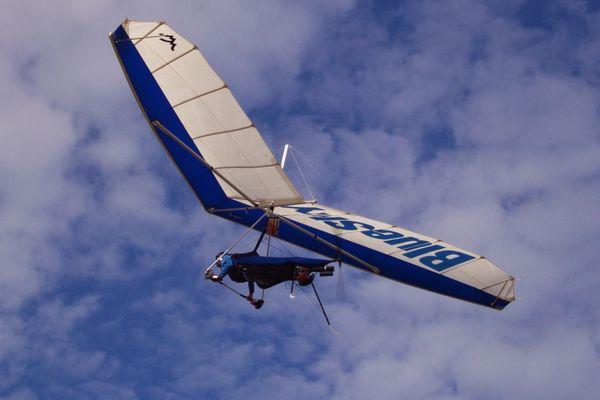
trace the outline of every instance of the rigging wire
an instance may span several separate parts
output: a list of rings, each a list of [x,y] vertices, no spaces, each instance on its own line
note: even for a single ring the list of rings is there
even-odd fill
[[[284,248],[279,246],[272,242],[271,242],[267,244],[269,246],[274,249],[277,250],[282,253],[285,252],[293,256],[288,250]],[[264,244],[261,244],[261,248],[262,247],[268,246]],[[267,250],[267,252],[267,257],[269,254]],[[271,237],[269,237],[268,242],[270,238]],[[267,249],[268,251],[268,248]]]
[[[314,199],[315,197],[302,170],[297,160],[293,151],[290,152],[290,153],[294,162],[297,167],[300,174],[308,190],[311,197],[312,198]]]
[[[267,250],[266,255],[268,258],[269,254],[269,251],[271,243],[271,235],[268,235],[267,242]]]
[[[302,152],[294,147],[290,146],[292,152],[297,154],[316,174],[328,187],[331,190],[335,190],[335,189],[327,179],[320,173],[316,167],[314,167],[315,163],[313,160],[312,160]]]

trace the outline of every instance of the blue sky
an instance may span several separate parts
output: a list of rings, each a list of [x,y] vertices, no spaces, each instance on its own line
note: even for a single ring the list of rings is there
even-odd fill
[[[0,399],[182,399],[211,398],[361,399],[598,398],[600,361],[598,242],[600,238],[600,7],[596,1],[431,1],[378,3],[350,1],[168,2],[8,1],[0,18],[4,28],[0,40],[1,127],[0,192]],[[130,93],[106,36],[126,17],[151,20],[162,19],[199,46],[256,123],[276,155],[289,142],[308,156],[330,185],[305,168],[320,202],[430,235],[485,255],[517,278],[518,301],[500,313],[439,296],[345,268],[346,298],[335,297],[336,279],[319,283],[340,337],[328,332],[312,298],[303,292],[290,302],[283,287],[270,290],[265,307],[257,312],[226,291],[201,279],[201,269],[243,229],[207,215],[154,139]],[[303,185],[293,165],[289,172],[299,187]]]

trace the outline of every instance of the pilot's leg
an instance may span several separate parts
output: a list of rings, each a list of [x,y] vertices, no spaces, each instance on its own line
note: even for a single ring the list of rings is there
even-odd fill
[[[248,299],[253,306],[257,309],[260,309],[264,303],[264,300],[260,299],[253,299],[254,287],[254,281],[250,280],[248,280],[249,291],[250,293],[248,297]]]
[[[248,286],[249,292],[248,297],[247,295],[248,300],[252,302],[253,298],[254,291],[255,287],[254,282],[253,280],[248,280]]]

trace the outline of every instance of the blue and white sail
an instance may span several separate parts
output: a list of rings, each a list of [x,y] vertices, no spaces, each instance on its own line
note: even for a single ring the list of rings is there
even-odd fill
[[[285,173],[265,143],[256,127],[240,107],[230,90],[207,62],[196,46],[174,31],[164,22],[145,22],[126,20],[109,37],[133,92],[154,133],[206,209],[211,213],[250,227],[268,211],[281,220],[277,235],[281,239],[376,274],[424,289],[501,310],[514,299],[514,278],[483,257],[432,238],[395,226],[317,204],[308,204]],[[254,227],[260,230],[265,229],[265,219]]]

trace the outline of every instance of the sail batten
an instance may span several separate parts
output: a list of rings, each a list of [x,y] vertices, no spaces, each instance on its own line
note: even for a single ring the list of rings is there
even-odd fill
[[[217,88],[209,90],[203,93],[198,94],[187,99],[181,101],[171,106],[175,108],[189,102],[208,95],[228,87],[224,83],[223,85]]]
[[[249,125],[237,128],[222,131],[209,133],[200,135],[192,138],[195,139],[193,140],[211,136],[218,135],[227,133],[231,133],[240,131],[251,128],[254,126],[251,122]]]
[[[214,167],[214,169],[222,170],[223,169],[236,169],[259,168],[264,168],[273,167],[279,165],[278,163],[271,163],[273,164],[257,165],[251,165],[245,166],[241,165],[227,166]]]

